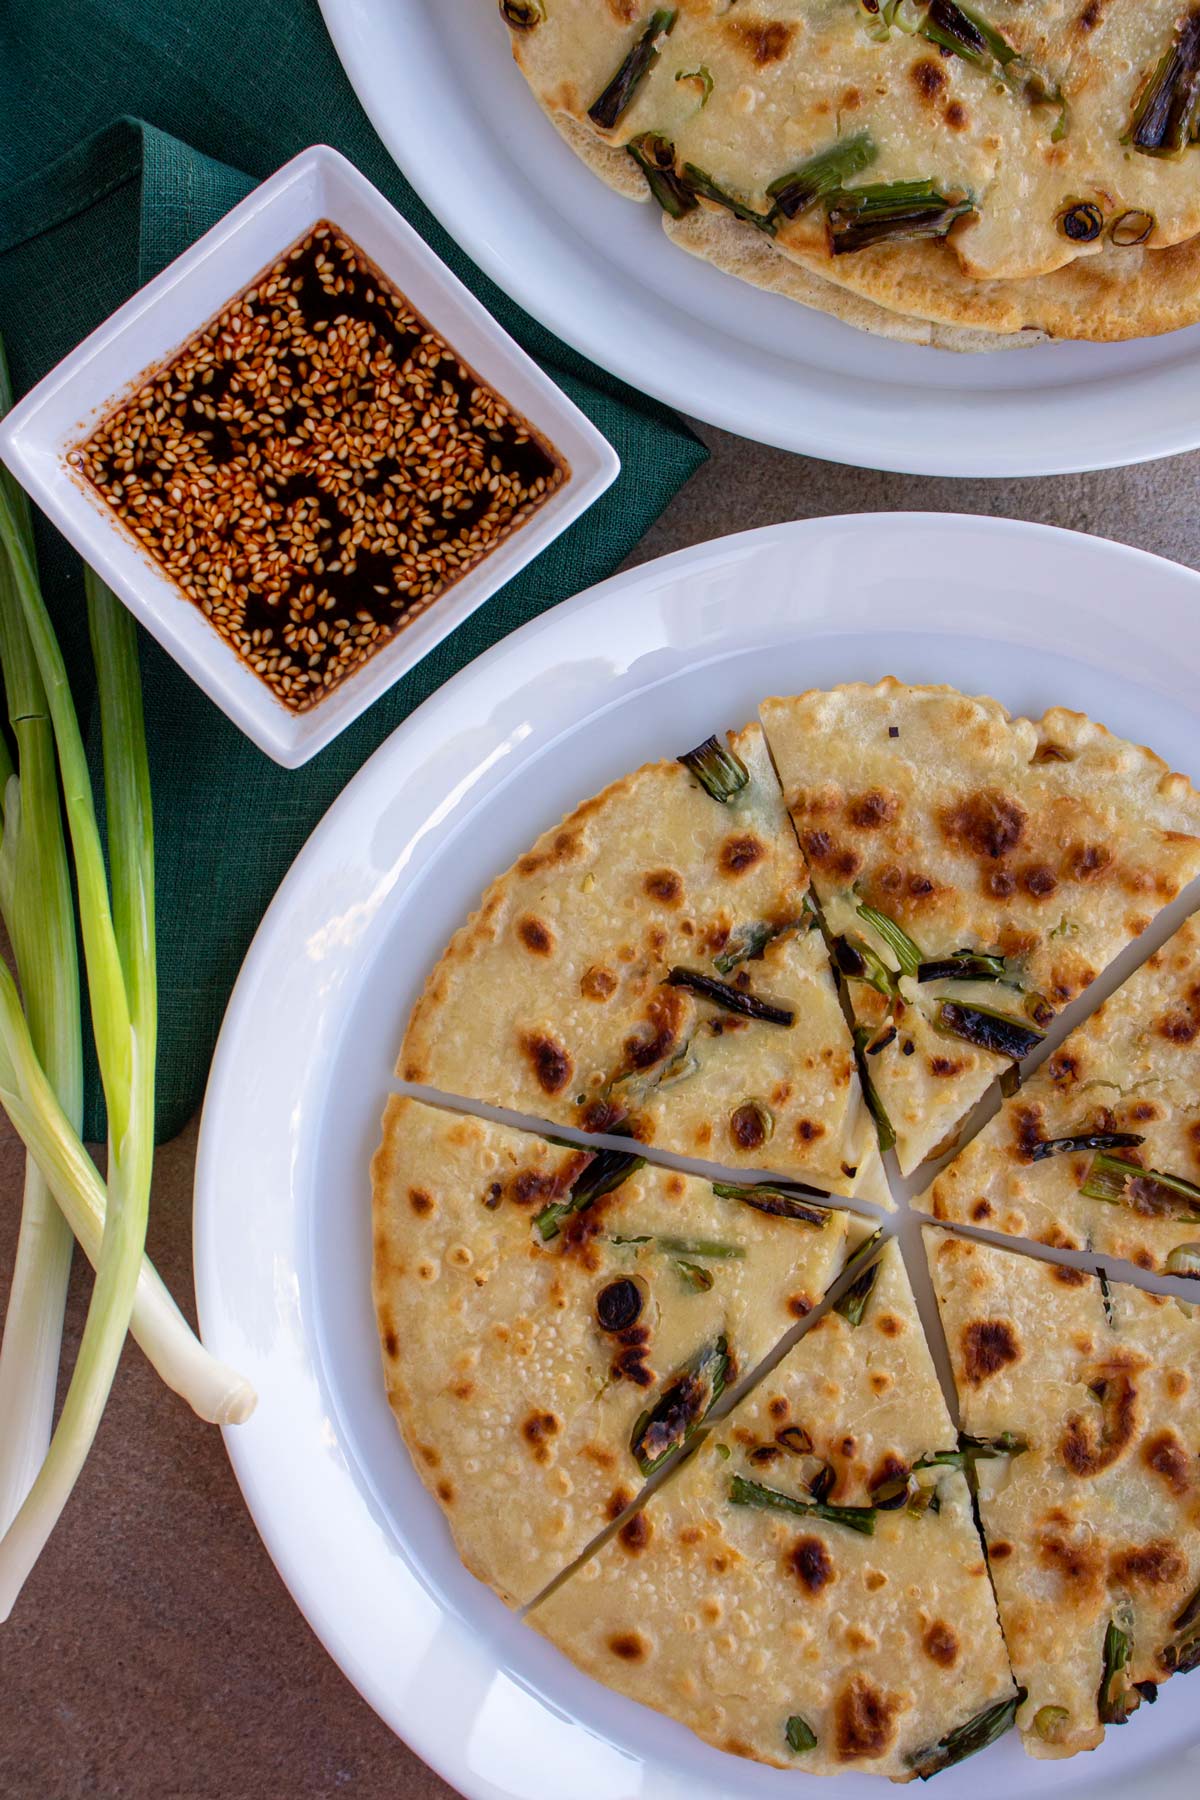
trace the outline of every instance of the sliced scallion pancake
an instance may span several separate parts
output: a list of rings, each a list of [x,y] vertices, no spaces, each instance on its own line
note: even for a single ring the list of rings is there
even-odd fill
[[[1152,752],[1116,738],[1080,714],[1055,707],[1038,721],[1011,717],[995,700],[970,698],[946,687],[912,687],[891,679],[763,702],[761,714],[856,1020],[863,1063],[907,1173],[946,1140],[995,1076],[1038,1046],[1048,1025],[1200,870],[1200,796]]]
[[[1064,1757],[1098,1745],[1108,1724],[1122,1723],[1171,1674],[1200,1666],[1200,1317],[1174,1300],[938,1231],[929,1231],[929,1260],[958,1388],[962,1425],[971,1435],[1012,1441],[1012,1455],[976,1464],[980,1510],[1002,1622],[1016,1678],[1028,1695],[1017,1717],[1026,1747],[1036,1757]]]
[[[624,154],[672,226],[702,210],[722,215],[740,232],[886,311],[962,327],[1105,338],[1170,329],[1200,313],[1200,284],[1180,295],[1177,266],[1158,273],[1146,257],[1191,241],[1200,230],[1195,148],[1189,135],[1200,81],[1200,21],[1174,0],[1114,0],[1083,10],[1068,0],[994,0],[985,8],[963,8],[949,0],[904,0],[899,9],[835,0],[773,0],[749,10],[710,0],[681,0],[673,7],[566,0],[501,0],[517,60],[544,109],[570,126],[570,142],[599,173],[623,190],[631,185],[612,153]],[[1054,275],[1102,257],[1115,267],[1103,282],[1054,284]],[[724,267],[738,266],[737,247],[727,235],[692,243]]]
[[[412,1016],[396,1069],[401,1078],[588,1131],[623,1132],[678,1153],[727,1165],[762,1169],[833,1191],[890,1203],[855,1065],[851,1040],[807,897],[808,879],[760,728],[754,724],[722,743],[712,739],[688,760],[651,764],[614,783],[543,835],[485,894],[480,909],[451,941]]]
[[[843,1266],[849,1235],[862,1229],[842,1212],[767,1189],[718,1193],[709,1183],[639,1165],[639,1158],[572,1149],[486,1121],[395,1096],[388,1105],[372,1170],[374,1235],[373,1289],[389,1400],[420,1475],[443,1507],[464,1563],[512,1604],[528,1602],[637,1496],[647,1474],[694,1430],[727,1385],[750,1371],[821,1297]]]
[[[939,1220],[974,1224],[1070,1249],[1092,1249],[1157,1271],[1200,1276],[1200,926],[1192,918],[1053,1052],[914,1204]]]
[[[1011,1724],[1017,1703],[963,1468],[988,1448],[962,1449],[947,1413],[897,1247],[893,1241],[842,1308],[821,1319],[614,1538],[532,1611],[529,1622],[595,1678],[685,1724],[719,1749],[788,1769],[830,1774],[863,1771],[905,1779],[933,1773],[990,1742]]]

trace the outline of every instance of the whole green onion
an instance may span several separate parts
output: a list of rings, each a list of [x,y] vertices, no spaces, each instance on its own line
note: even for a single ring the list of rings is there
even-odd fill
[[[13,769],[4,750],[0,863],[0,910],[7,928],[21,982],[33,1050],[71,1127],[81,1126],[83,1091],[80,1001],[73,898],[59,801],[56,757],[44,690],[4,558],[0,558],[0,665],[19,771]],[[71,1233],[35,1160],[27,1158],[20,1230],[0,1353],[0,1535],[7,1529],[34,1481],[50,1443],[72,1243]],[[29,503],[11,476],[0,465],[0,490],[7,498],[28,555],[33,556]],[[7,366],[0,347],[0,416],[12,405]]]

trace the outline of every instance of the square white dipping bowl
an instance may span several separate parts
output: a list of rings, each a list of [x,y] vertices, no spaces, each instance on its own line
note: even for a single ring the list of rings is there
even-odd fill
[[[316,145],[287,163],[85,340],[35,387],[0,425],[0,455],[47,516],[214,702],[265,752],[286,768],[298,767],[328,743],[571,524],[616,478],[620,461],[607,441],[503,330],[376,189],[338,151]],[[67,459],[96,426],[320,221],[329,221],[360,247],[459,357],[547,439],[567,465],[566,478],[525,522],[307,712],[289,710],[154,562],[114,511]]]

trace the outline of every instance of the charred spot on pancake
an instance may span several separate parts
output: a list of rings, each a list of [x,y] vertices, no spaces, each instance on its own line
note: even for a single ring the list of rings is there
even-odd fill
[[[1013,1545],[1005,1540],[997,1540],[989,1545],[988,1551],[989,1557],[993,1560],[1004,1560],[1012,1554]]]
[[[620,1484],[611,1494],[606,1505],[606,1513],[609,1520],[615,1522],[635,1498],[634,1491]]]
[[[931,1622],[923,1633],[922,1646],[926,1655],[941,1667],[950,1668],[957,1662],[959,1651],[959,1641],[955,1632],[947,1622],[939,1619]]]
[[[958,99],[949,102],[944,111],[943,116],[946,123],[952,130],[963,130],[969,122],[969,116],[965,107]]]
[[[780,1458],[783,1454],[782,1448],[777,1444],[772,1443],[759,1445],[749,1452],[748,1460],[755,1465],[763,1465],[772,1463]]]
[[[1160,1035],[1169,1042],[1182,1045],[1190,1045],[1200,1033],[1200,1021],[1191,1007],[1186,1011],[1178,1009],[1173,1009],[1156,1022],[1156,1028]]]
[[[902,1334],[904,1329],[903,1321],[895,1315],[890,1313],[883,1313],[875,1319],[876,1328],[882,1335],[893,1338]]]
[[[394,1359],[399,1355],[399,1340],[397,1332],[393,1327],[389,1327],[384,1333],[384,1347],[389,1358]]]
[[[530,953],[539,956],[550,956],[553,952],[555,940],[549,927],[534,915],[527,914],[518,921],[516,929],[521,942]]]
[[[1086,1285],[1090,1278],[1086,1272],[1068,1265],[1055,1264],[1051,1266],[1051,1279],[1066,1287],[1078,1287]]]
[[[595,1153],[581,1150],[573,1154],[564,1161],[555,1173],[533,1169],[522,1169],[511,1179],[510,1196],[516,1204],[525,1205],[559,1199],[570,1190],[578,1176],[592,1163]]]
[[[886,1482],[900,1478],[907,1478],[910,1466],[894,1452],[889,1450],[883,1454],[871,1472],[868,1483],[868,1491],[873,1493]]]
[[[912,65],[909,72],[911,81],[921,97],[930,101],[937,99],[947,84],[947,77],[939,62],[931,57],[923,57]]]
[[[1172,1428],[1165,1428],[1147,1439],[1142,1447],[1141,1455],[1145,1466],[1162,1479],[1172,1494],[1180,1498],[1188,1491],[1190,1484],[1190,1459],[1184,1445]]]
[[[1078,30],[1082,33],[1089,33],[1095,30],[1103,21],[1103,0],[1087,0],[1079,14],[1076,22]]]
[[[805,1118],[797,1121],[795,1128],[796,1139],[804,1143],[813,1143],[825,1135],[825,1127],[816,1121]]]
[[[736,46],[750,56],[756,66],[765,67],[786,57],[793,41],[796,27],[791,24],[748,17],[743,19],[730,19],[725,22],[725,32]]]
[[[633,1343],[621,1349],[614,1358],[612,1365],[613,1378],[629,1380],[638,1387],[647,1387],[653,1384],[654,1376],[646,1361],[648,1351],[645,1345],[640,1343]]]
[[[759,1148],[767,1139],[767,1118],[764,1108],[756,1102],[746,1102],[736,1108],[730,1117],[730,1134],[735,1146],[747,1151]]]
[[[857,829],[867,831],[879,829],[894,820],[899,810],[899,803],[896,795],[877,789],[871,789],[859,794],[848,797],[845,808],[845,816],[848,824]]]
[[[1060,1447],[1063,1462],[1070,1472],[1082,1478],[1093,1477],[1116,1462],[1132,1442],[1136,1431],[1137,1390],[1129,1370],[1111,1367],[1089,1385],[1099,1404],[1099,1411],[1089,1415],[1074,1413],[1069,1415]]]
[[[427,1215],[434,1209],[434,1202],[432,1196],[425,1190],[418,1188],[410,1188],[408,1196],[410,1206],[413,1212],[419,1216]]]
[[[688,1011],[688,1002],[682,989],[663,986],[656,991],[647,1005],[648,1029],[630,1036],[625,1042],[624,1049],[629,1067],[634,1070],[645,1070],[660,1062],[676,1049],[681,1039],[682,1027]]]
[[[601,965],[591,965],[584,972],[580,979],[580,991],[584,998],[597,1002],[604,1002],[616,991],[618,980],[615,974]]]
[[[644,1511],[636,1514],[621,1527],[618,1533],[619,1541],[629,1554],[639,1554],[648,1544],[652,1534],[652,1527]]]
[[[608,1647],[613,1655],[625,1661],[638,1662],[645,1660],[649,1652],[649,1643],[638,1631],[613,1634],[608,1640]]]
[[[796,1318],[804,1318],[812,1309],[812,1302],[809,1297],[800,1292],[789,1297],[787,1304],[789,1312]]]
[[[840,1690],[834,1703],[834,1736],[836,1755],[840,1761],[851,1761],[861,1758],[877,1758],[887,1750],[895,1736],[897,1707],[894,1699],[879,1689],[864,1675],[855,1673]]]
[[[1098,1587],[1101,1574],[1101,1557],[1091,1543],[1071,1540],[1056,1531],[1044,1531],[1039,1537],[1037,1546],[1039,1559],[1043,1566],[1056,1572],[1067,1587],[1078,1589],[1092,1589]]]
[[[1113,853],[1107,846],[1093,844],[1073,845],[1068,852],[1065,861],[1066,870],[1071,879],[1082,883],[1096,880],[1113,861]]]
[[[1078,1058],[1064,1049],[1057,1052],[1050,1059],[1046,1067],[1048,1076],[1056,1085],[1064,1087],[1072,1084],[1078,1079],[1080,1068]]]
[[[446,1505],[452,1504],[455,1498],[455,1490],[452,1483],[448,1479],[444,1479],[437,1484],[436,1491],[438,1498]]]
[[[825,830],[805,833],[801,841],[806,855],[812,863],[828,873],[839,877],[848,882],[862,867],[862,859],[854,850],[838,844]]]
[[[951,843],[968,850],[981,859],[997,861],[1009,854],[1022,839],[1027,815],[1015,800],[997,790],[985,789],[964,796],[955,805],[944,808],[938,813],[938,822],[944,835]]]
[[[985,883],[987,890],[993,897],[1002,899],[1010,897],[1016,890],[1016,878],[1012,873],[1006,870],[992,870],[985,876]]]
[[[647,896],[662,904],[674,907],[680,904],[683,893],[683,881],[676,871],[664,868],[647,872],[643,879],[643,889]]]
[[[521,1039],[521,1047],[532,1065],[536,1080],[544,1092],[551,1095],[561,1092],[568,1085],[573,1069],[572,1060],[563,1046],[545,1032],[525,1032]]]
[[[623,1108],[613,1101],[598,1098],[583,1105],[580,1115],[580,1128],[590,1133],[605,1133],[625,1120],[626,1116]]]
[[[979,1223],[992,1215],[993,1209],[991,1203],[985,1198],[979,1198],[974,1203],[971,1209],[971,1218]]]
[[[1186,1557],[1169,1541],[1158,1539],[1141,1546],[1132,1546],[1113,1552],[1110,1563],[1112,1579],[1117,1585],[1150,1588],[1173,1585],[1183,1580],[1187,1573],[1188,1565]]]
[[[564,828],[557,833],[549,849],[528,852],[519,859],[516,865],[517,872],[523,876],[535,874],[546,868],[572,860],[580,850],[581,840],[578,832]]]
[[[1021,870],[1020,879],[1021,885],[1026,893],[1036,899],[1044,899],[1054,892],[1058,885],[1057,878],[1052,870],[1044,864],[1033,864]]]
[[[939,1054],[929,1059],[929,1068],[932,1075],[941,1078],[952,1078],[963,1072],[966,1065],[961,1061]]]
[[[1003,1368],[1018,1361],[1022,1355],[1014,1325],[1007,1319],[988,1319],[970,1322],[962,1332],[962,1350],[965,1373],[972,1386],[979,1386]]]
[[[1143,1100],[1133,1104],[1128,1110],[1130,1120],[1142,1123],[1158,1119],[1161,1115],[1159,1107],[1154,1101]]]
[[[759,862],[767,855],[767,846],[752,833],[744,833],[726,838],[719,854],[719,868],[723,874],[733,877],[739,876]]]
[[[549,1442],[559,1431],[559,1421],[553,1413],[532,1411],[521,1425],[521,1432],[532,1453],[534,1460],[540,1464],[548,1463],[553,1457]]]
[[[821,1539],[814,1536],[802,1536],[795,1541],[788,1556],[788,1566],[802,1587],[810,1594],[818,1594],[835,1579],[834,1565],[826,1545]]]

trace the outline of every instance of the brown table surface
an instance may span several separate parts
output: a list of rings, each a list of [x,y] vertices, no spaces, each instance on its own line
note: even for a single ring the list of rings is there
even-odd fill
[[[0,1636],[0,1795],[27,1800],[311,1800],[343,1794],[354,1800],[441,1800],[452,1792],[385,1728],[329,1659],[286,1594],[242,1504],[217,1432],[200,1425],[128,1346],[92,1457],[57,1532]],[[790,456],[703,428],[714,457],[640,545],[635,562],[732,531],[799,517],[875,509],[943,510],[1017,516],[1105,535],[1200,567],[1199,455],[1097,476],[961,483],[863,472]],[[195,1126],[159,1152],[148,1250],[174,1294],[191,1311],[190,1208]],[[22,1162],[18,1147],[0,1117],[0,1308],[5,1302],[17,1230]],[[74,1351],[89,1289],[77,1256],[67,1326],[68,1361]]]

